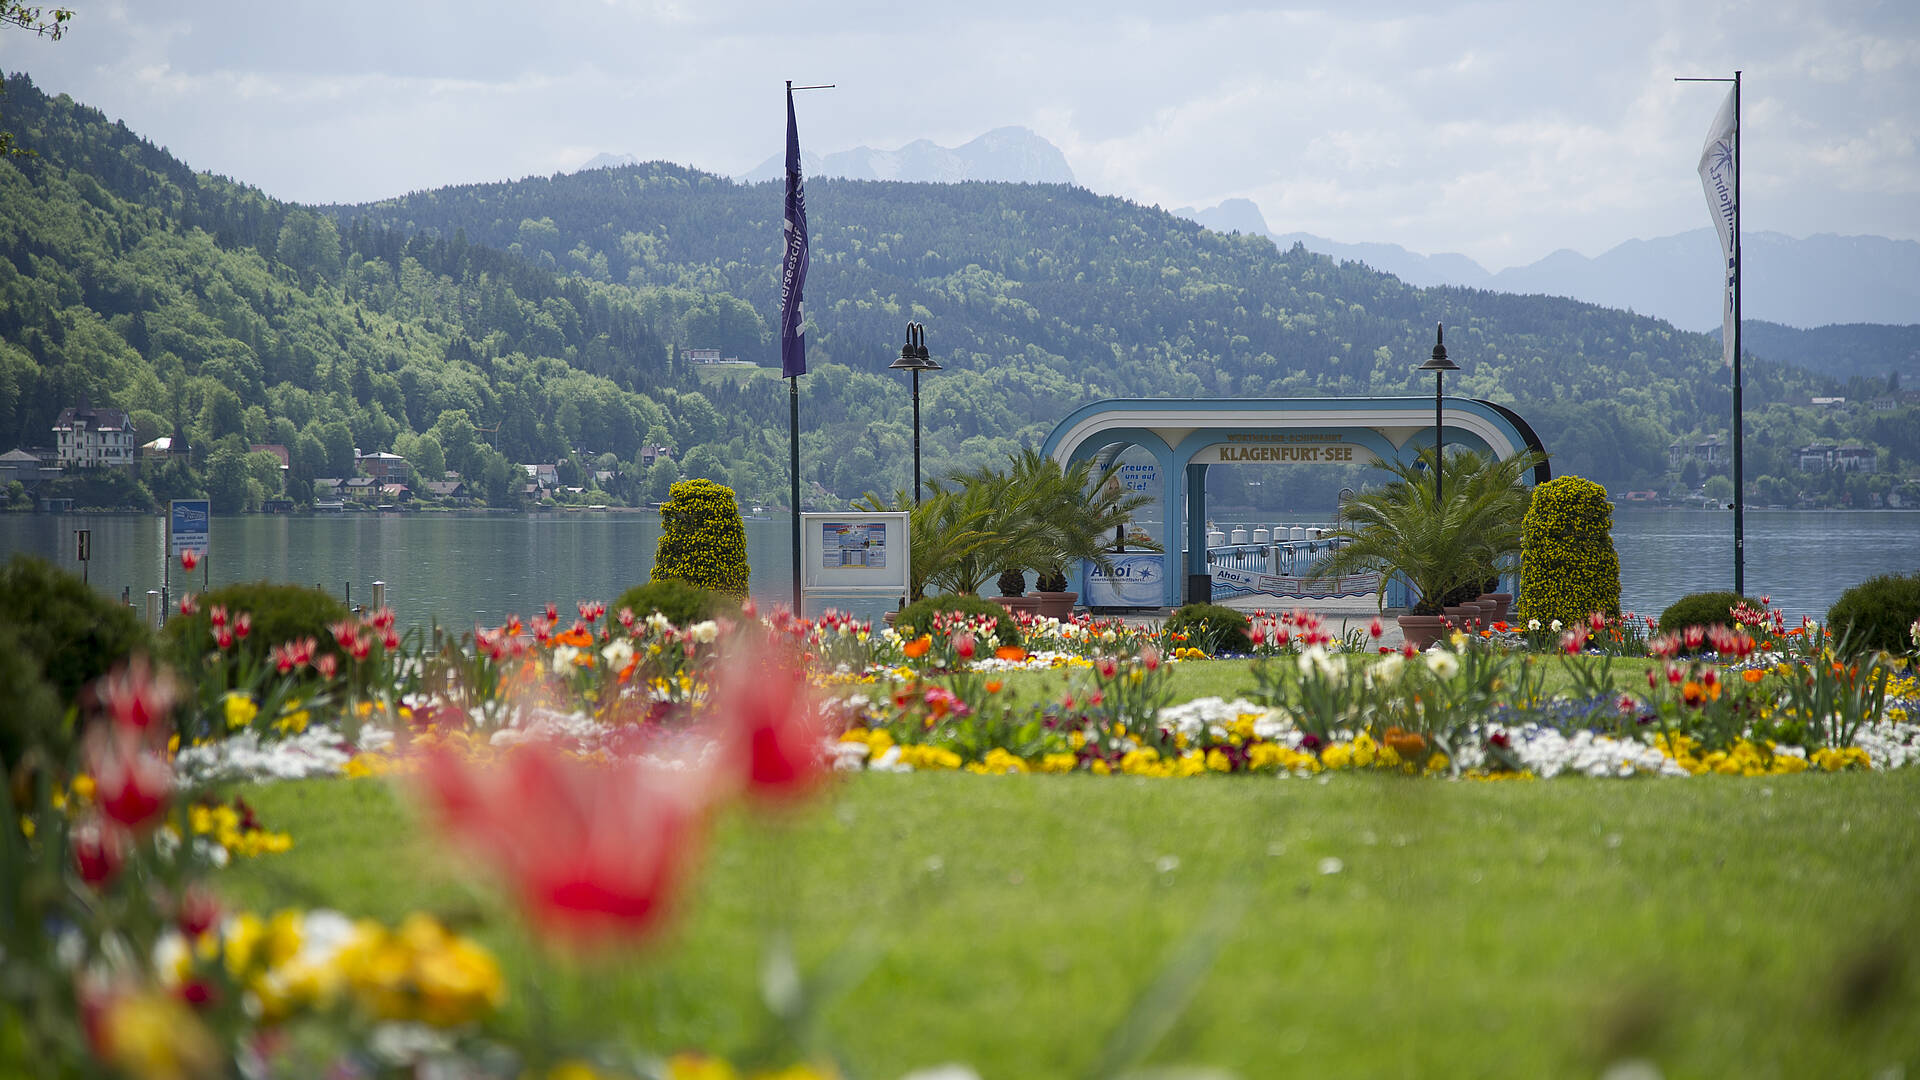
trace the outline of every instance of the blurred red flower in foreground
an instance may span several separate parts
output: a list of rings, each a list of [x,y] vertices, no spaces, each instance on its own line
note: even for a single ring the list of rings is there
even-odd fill
[[[707,810],[706,774],[697,770],[675,772],[632,759],[601,766],[573,758],[553,747],[536,744],[517,749],[494,765],[474,765],[445,750],[430,753],[419,775],[423,792],[444,831],[464,848],[493,865],[508,882],[528,916],[543,934],[583,949],[611,940],[643,938],[662,926],[697,856]]]
[[[447,750],[429,751],[419,774],[422,793],[447,835],[500,871],[541,933],[579,948],[645,937],[661,928],[697,861],[711,809],[743,789],[766,799],[788,799],[815,788],[828,772],[823,726],[802,669],[788,657],[741,641],[736,657],[718,675],[707,716],[714,742],[711,750],[675,768],[626,757],[602,764],[574,758],[550,744],[534,743],[516,748],[491,765],[475,764]]]
[[[803,795],[814,789],[830,770],[825,751],[826,730],[798,658],[772,649],[758,650],[745,646],[745,640],[735,643],[739,651],[720,673],[713,697],[713,721],[723,729],[723,765],[744,782],[747,792],[760,799],[778,801]]]

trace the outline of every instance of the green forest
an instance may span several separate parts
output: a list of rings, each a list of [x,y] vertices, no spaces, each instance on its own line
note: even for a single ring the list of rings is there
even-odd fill
[[[0,125],[31,155],[0,160],[0,449],[48,445],[58,411],[82,401],[128,410],[143,440],[172,433],[193,453],[128,481],[75,478],[93,499],[134,503],[204,491],[224,510],[248,510],[277,495],[308,501],[314,478],[352,476],[354,449],[400,454],[420,481],[458,471],[475,497],[495,506],[522,506],[526,463],[552,463],[581,501],[655,501],[681,476],[710,476],[769,506],[786,504],[787,391],[771,369],[689,364],[691,348],[773,366],[781,192],[663,163],[437,190],[364,206],[303,207],[190,167],[122,124],[14,74],[0,103]],[[1451,288],[1418,289],[1370,269],[1245,236],[1216,234],[1158,209],[1059,185],[888,183],[827,180],[808,184],[813,256],[807,302],[810,374],[800,380],[805,500],[828,507],[911,483],[911,405],[904,376],[887,370],[909,320],[923,322],[940,372],[922,379],[926,457],[931,475],[1001,462],[1009,451],[1039,442],[1063,414],[1094,398],[1430,393],[1417,367],[1441,322],[1460,372],[1448,391],[1514,406],[1546,437],[1555,468],[1624,488],[1665,488],[1679,478],[1667,452],[1674,438],[1725,430],[1731,397],[1717,342],[1649,318],[1569,300]],[[1773,430],[1750,421],[1749,443],[1833,428],[1834,415],[1803,416],[1795,404],[1844,384],[1757,357],[1745,365],[1748,411],[1784,410]],[[1880,440],[1884,479],[1920,463],[1910,408],[1892,417],[1848,416],[1842,437]],[[1254,501],[1258,470],[1223,470],[1220,502]],[[1331,500],[1276,468],[1261,497]],[[260,443],[287,446],[291,467],[256,451]],[[1822,490],[1789,475],[1781,498]]]

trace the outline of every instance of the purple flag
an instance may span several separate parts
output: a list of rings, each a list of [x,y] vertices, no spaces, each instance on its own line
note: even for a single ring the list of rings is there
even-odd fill
[[[799,144],[791,88],[787,94],[786,182],[784,231],[785,245],[781,283],[781,316],[780,337],[783,378],[806,374],[805,342],[802,333],[803,318],[802,294],[809,263],[809,244],[804,201]]]

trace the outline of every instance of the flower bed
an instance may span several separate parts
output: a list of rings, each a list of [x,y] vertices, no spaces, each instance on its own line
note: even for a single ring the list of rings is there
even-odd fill
[[[489,1025],[502,993],[497,963],[483,948],[429,917],[356,925],[329,911],[220,915],[205,882],[232,859],[270,857],[293,844],[216,785],[325,776],[408,776],[444,841],[490,869],[542,940],[582,954],[651,940],[680,903],[715,815],[740,802],[765,815],[820,788],[828,770],[1314,778],[1364,770],[1419,780],[1761,775],[1902,768],[1920,759],[1920,687],[1905,656],[1840,654],[1818,626],[1785,629],[1776,613],[1734,612],[1733,625],[1652,637],[1629,617],[1566,628],[1462,628],[1428,653],[1382,648],[1378,625],[1335,640],[1312,614],[1255,615],[1245,695],[1175,701],[1170,672],[1207,656],[1179,634],[1113,620],[1020,618],[1018,641],[1000,641],[995,623],[962,619],[910,638],[842,616],[672,622],[587,604],[564,626],[556,609],[458,637],[397,634],[389,611],[335,623],[330,651],[305,638],[246,655],[247,612],[216,612],[199,666],[181,676],[136,662],[93,688],[79,760],[42,762],[19,777],[0,859],[13,900],[0,946],[32,1005],[24,1029],[139,1075],[200,1075],[262,1052],[262,1033],[300,1026],[337,1058],[511,1076],[569,1049]],[[723,1061],[627,1058],[611,1075],[729,1075]],[[1649,655],[1644,687],[1614,676],[1614,658]],[[1009,689],[1015,677],[1050,688],[1038,698]],[[795,1043],[776,1064],[811,1070]],[[1569,688],[1547,693],[1550,666]]]

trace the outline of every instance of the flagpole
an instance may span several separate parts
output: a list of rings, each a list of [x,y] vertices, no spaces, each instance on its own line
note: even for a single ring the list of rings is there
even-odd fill
[[[1732,369],[1732,423],[1734,500],[1731,506],[1734,514],[1734,592],[1744,597],[1744,510],[1742,341],[1743,333],[1742,295],[1740,174],[1742,170],[1740,128],[1742,71],[1737,69],[1733,77],[1675,77],[1675,82],[1709,82],[1732,83],[1732,198],[1729,237],[1722,238],[1729,248],[1728,281],[1731,290],[1730,365]]]
[[[808,246],[801,181],[797,131],[792,100],[793,91],[834,88],[832,83],[795,87],[791,80],[785,80],[785,95],[788,117],[786,235],[782,275],[782,369],[789,382],[791,559],[792,573],[792,611],[797,618],[802,614],[802,536],[799,467],[800,455],[798,377],[806,371],[800,300],[806,272]]]
[[[1734,200],[1732,232],[1733,262],[1733,414],[1734,552],[1734,592],[1744,598],[1744,519],[1742,347],[1743,319],[1742,313],[1741,216],[1743,208],[1741,201],[1741,174],[1743,167],[1741,144],[1741,71],[1736,69],[1733,89],[1734,99],[1733,122],[1734,158],[1733,182]]]

